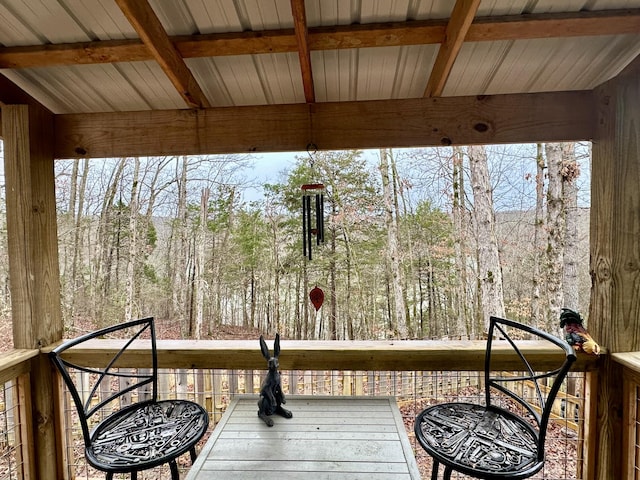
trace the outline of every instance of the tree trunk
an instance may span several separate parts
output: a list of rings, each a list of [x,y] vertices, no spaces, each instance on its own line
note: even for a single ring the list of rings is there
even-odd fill
[[[219,193],[220,197],[219,201],[229,210],[227,212],[218,212],[227,218],[226,219],[214,218],[213,223],[221,222],[220,235],[214,234],[211,242],[212,272],[212,289],[215,293],[215,298],[213,304],[215,309],[211,319],[213,323],[209,325],[209,329],[224,322],[223,318],[230,309],[232,305],[224,305],[226,299],[223,290],[222,272],[224,271],[227,254],[230,251],[229,246],[229,240],[231,228],[233,224],[235,197],[235,188]],[[230,317],[231,324],[233,324],[233,317]]]
[[[563,292],[563,276],[564,256],[565,224],[563,212],[564,208],[563,201],[562,161],[564,144],[557,143],[555,144],[546,144],[545,149],[548,167],[547,218],[547,266],[548,318],[546,328],[550,330],[557,329],[556,321],[559,317],[560,311],[564,303]]]
[[[406,218],[407,211],[404,196],[398,192],[401,183],[398,173],[395,157],[390,149],[390,156],[391,178],[392,182],[396,224],[398,223],[398,218]],[[399,266],[400,278],[400,287],[402,299],[402,306],[404,310],[404,317],[407,330],[409,334],[413,335],[414,330],[412,326],[411,317],[409,309],[407,277],[409,273],[403,269],[401,261]],[[401,245],[401,239],[400,226],[396,225],[396,233],[398,241],[398,245]],[[409,247],[407,252],[408,258],[412,258],[412,252],[411,247],[412,243],[409,239],[408,243]],[[403,201],[403,209],[401,213],[399,205],[399,195]],[[398,250],[404,251],[404,247]],[[412,261],[407,263],[411,265]]]
[[[578,256],[578,235],[577,231],[578,215],[577,196],[578,192],[577,179],[580,173],[579,166],[575,156],[575,143],[564,143],[562,153],[562,166],[563,194],[565,229],[564,266],[563,288],[564,300],[563,306],[576,310],[579,308]]]
[[[76,225],[75,218],[77,194],[79,178],[79,170],[80,160],[76,158],[73,162],[69,180],[69,188],[68,209],[65,215],[59,215],[59,222],[64,226],[59,235],[59,241],[61,249],[60,256],[61,290],[63,310],[63,316],[65,316],[65,323],[70,322],[73,327],[74,314],[75,290],[74,284],[76,280],[73,271],[73,265],[72,261],[74,254],[78,248],[76,242],[77,238],[75,230]],[[71,239],[65,233],[69,231]]]
[[[83,276],[79,272],[84,260],[83,250],[84,252],[83,238],[85,229],[83,220],[84,216],[84,208],[89,169],[89,159],[85,158],[82,163],[82,170],[80,184],[77,189],[77,208],[75,215],[74,242],[74,248],[71,271],[73,290],[73,299],[71,302],[70,317],[71,325],[74,325],[75,316],[76,296],[85,297],[78,292],[85,292],[85,286]]]
[[[477,246],[478,250],[478,275],[480,286],[480,309],[481,317],[484,321],[484,325],[487,329],[490,315],[501,317],[504,316],[504,306],[502,274],[495,228],[495,215],[493,207],[493,191],[490,182],[487,157],[484,146],[469,146],[468,155],[470,160],[474,207],[473,211],[475,219]]]
[[[577,196],[578,192],[577,179],[580,174],[579,165],[575,157],[575,143],[566,143],[563,149],[563,166],[562,173],[563,181],[564,215],[566,230],[566,239],[564,251],[564,273],[563,282],[564,306],[578,311],[580,303],[579,295],[578,262],[579,249],[578,244],[578,221],[579,215],[577,203]],[[570,375],[567,379],[567,393],[574,395],[577,388],[576,377]]]
[[[452,212],[454,231],[454,238],[455,266],[456,276],[459,280],[454,287],[455,295],[454,314],[456,318],[457,333],[461,335],[469,334],[467,327],[472,309],[471,301],[468,297],[467,248],[466,241],[468,229],[468,221],[466,213],[464,198],[464,173],[463,169],[464,153],[461,147],[454,147],[452,159],[453,167],[452,171],[453,181],[453,201]]]
[[[393,307],[391,314],[393,330],[396,336],[404,339],[408,338],[408,331],[404,298],[402,286],[402,272],[400,266],[398,234],[397,211],[395,211],[395,206],[389,173],[389,162],[390,152],[383,148],[380,152],[380,163],[379,167],[382,179],[383,194],[385,211],[385,222],[387,229],[387,246],[386,250],[387,258],[387,267],[389,270],[389,276],[391,284],[391,292]]]
[[[83,278],[78,272],[82,259],[83,239],[83,214],[88,168],[88,159],[82,160],[83,169],[80,168],[81,160],[74,160],[70,177],[69,203],[67,213],[60,218],[67,224],[67,228],[73,233],[71,242],[60,243],[65,246],[61,258],[62,267],[61,272],[64,282],[62,286],[63,304],[67,305],[66,314],[69,325],[73,327],[75,323],[77,301],[84,296],[79,293],[84,286]]]
[[[268,221],[268,227],[270,230],[271,261],[272,267],[268,269],[270,275],[273,279],[266,282],[267,287],[273,285],[266,294],[268,306],[267,313],[267,321],[273,317],[278,325],[280,320],[281,268],[282,270],[279,248],[280,244],[279,216],[277,212],[273,211],[273,207],[269,201],[265,210],[265,214]],[[306,321],[306,317],[301,314],[298,301],[295,311],[295,321],[296,325],[294,337],[298,339],[305,338],[307,326],[302,320]],[[264,330],[264,323],[260,318],[258,322],[260,330]],[[300,293],[297,284],[295,288],[295,294]],[[299,275],[295,278],[298,285],[300,282]],[[295,298],[300,298],[297,294]],[[287,289],[287,293],[291,289]]]
[[[139,198],[139,184],[140,162],[139,157],[134,157],[134,170],[131,189],[129,208],[129,247],[126,271],[125,304],[125,320],[128,321],[138,316],[137,302],[135,296],[135,286],[137,282],[137,265],[139,255],[138,234]]]
[[[331,247],[329,271],[329,299],[330,303],[329,322],[329,340],[337,340],[337,303],[336,280],[336,233],[335,229],[330,229],[331,237]],[[335,203],[332,202],[332,217],[335,218],[336,212],[336,208]]]
[[[195,272],[194,287],[195,297],[194,312],[195,322],[194,335],[195,339],[201,339],[203,329],[204,307],[205,289],[206,283],[204,266],[206,262],[205,253],[206,255],[206,238],[208,215],[208,209],[210,192],[209,188],[204,188],[201,193],[200,212],[200,216],[199,223],[196,235],[195,256],[194,262],[195,266]]]
[[[539,328],[543,328],[546,324],[546,308],[542,307],[541,293],[545,285],[545,276],[542,272],[541,263],[544,257],[544,246],[545,230],[544,211],[545,161],[542,144],[537,144],[536,169],[536,203],[534,224],[533,259],[532,286],[531,316],[532,324]]]
[[[189,268],[188,263],[188,258],[187,211],[187,172],[188,162],[186,156],[181,158],[179,167],[178,192],[176,220],[172,224],[172,240],[173,247],[167,263],[171,265],[172,305],[173,316],[178,323],[183,337],[189,337],[189,326],[187,321],[188,307],[189,290],[187,280]]]
[[[173,185],[177,182],[177,178],[173,177],[168,181],[159,184],[162,174],[167,171],[167,167],[171,165],[176,165],[177,159],[173,157],[162,157],[148,160],[146,169],[155,168],[150,182],[145,182],[148,196],[146,203],[146,210],[143,217],[139,219],[139,229],[143,234],[143,251],[140,256],[142,260],[146,263],[153,249],[157,248],[155,233],[157,233],[154,223],[154,214],[156,207],[156,202],[161,192]],[[151,303],[156,316],[171,317],[170,301],[164,298],[159,302],[156,298],[151,299],[139,293],[143,283],[139,281],[137,294],[138,298],[145,299],[141,302],[147,309]],[[154,233],[154,238],[150,237],[152,232]]]
[[[116,167],[111,177],[101,206],[98,233],[97,251],[95,257],[95,282],[96,288],[95,295],[97,307],[94,315],[98,320],[98,327],[104,325],[104,313],[107,300],[112,296],[111,288],[112,280],[112,274],[114,259],[114,249],[118,248],[115,243],[117,236],[115,232],[118,227],[113,224],[117,221],[114,218],[114,207],[115,199],[125,166],[125,159],[118,159]]]

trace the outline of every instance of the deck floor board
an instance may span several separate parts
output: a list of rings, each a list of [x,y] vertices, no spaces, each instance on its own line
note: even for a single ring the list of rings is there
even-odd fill
[[[187,476],[187,480],[239,479],[291,479],[309,478],[329,480],[337,479],[398,480],[420,479],[417,465],[394,397],[334,397],[290,396],[286,405],[293,413],[292,419],[273,416],[275,425],[269,428],[257,416],[257,396],[242,396],[234,398]]]

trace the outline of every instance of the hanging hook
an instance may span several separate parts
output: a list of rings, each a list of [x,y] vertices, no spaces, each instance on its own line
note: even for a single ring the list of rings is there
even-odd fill
[[[307,148],[307,154],[309,155],[311,168],[313,168],[314,160],[315,162],[314,155],[317,153],[318,149],[317,145],[314,143],[309,143],[306,148]]]

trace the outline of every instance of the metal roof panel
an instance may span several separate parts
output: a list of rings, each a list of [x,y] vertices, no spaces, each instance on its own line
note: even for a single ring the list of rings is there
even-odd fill
[[[304,96],[297,54],[293,53],[286,54],[234,56],[224,57],[189,59],[187,62],[211,102],[217,106],[260,105],[278,103],[295,103],[304,102]]]
[[[3,71],[7,77],[16,83],[28,93],[36,98],[43,98],[46,106],[55,113],[129,111],[141,110],[185,108],[183,100],[156,63],[146,62],[90,65],[78,65],[70,67],[53,67]]]
[[[530,40],[467,43],[463,46],[442,95],[448,96],[572,90],[584,90],[591,89],[615,75],[640,53],[640,38],[636,35],[624,35],[613,37],[606,36],[589,38],[540,39]]]

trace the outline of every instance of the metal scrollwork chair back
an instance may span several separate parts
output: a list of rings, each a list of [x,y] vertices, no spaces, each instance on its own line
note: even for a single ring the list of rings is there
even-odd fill
[[[450,479],[452,471],[483,479],[524,479],[532,476],[543,468],[545,456],[544,448],[547,429],[554,401],[569,370],[576,357],[572,348],[563,340],[541,330],[510,320],[491,317],[485,356],[485,405],[460,402],[439,404],[428,407],[417,415],[414,427],[416,437],[423,448],[433,459],[432,480],[437,480],[441,463],[444,467],[444,480]],[[535,365],[540,361],[527,356],[513,340],[526,338],[546,341],[549,346],[563,353],[554,367]],[[502,353],[515,352],[520,360],[522,373],[514,374],[504,374],[504,365],[499,364]]]
[[[87,463],[106,473],[107,480],[112,479],[115,473],[129,473],[132,480],[137,479],[137,472],[169,463],[172,480],[178,480],[177,458],[189,451],[192,463],[196,456],[195,446],[207,431],[209,420],[206,410],[196,403],[186,400],[158,400],[158,365],[154,319],[149,317],[104,328],[65,342],[51,352],[50,357],[65,383],[76,407],[83,434]],[[102,354],[84,354],[81,361],[70,360],[69,351],[65,359],[65,352],[73,347],[80,348],[88,341],[99,338],[113,338],[124,339],[124,345],[110,358],[105,359]],[[125,354],[134,350],[142,368],[122,368],[122,359]]]

